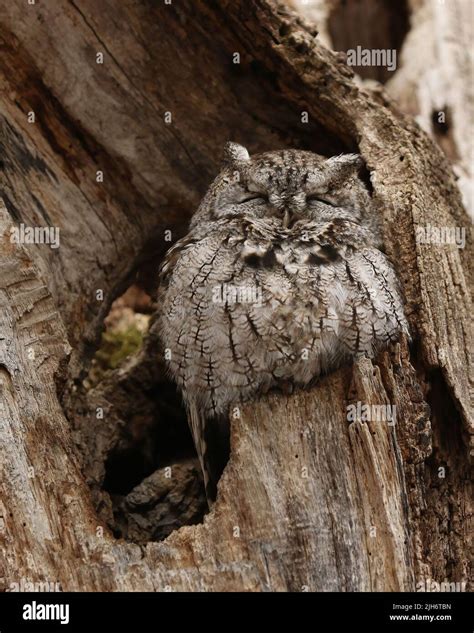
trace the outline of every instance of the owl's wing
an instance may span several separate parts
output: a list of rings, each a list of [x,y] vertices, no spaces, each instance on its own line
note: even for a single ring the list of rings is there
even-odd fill
[[[172,376],[181,389],[188,414],[188,421],[203,473],[207,497],[210,503],[215,499],[217,483],[228,457],[228,427],[227,410],[222,404],[222,371],[229,366],[228,376],[232,376],[232,357],[229,347],[228,327],[223,323],[226,317],[221,303],[214,301],[213,289],[222,286],[222,280],[232,276],[235,252],[228,242],[233,237],[228,226],[219,230],[195,232],[177,243],[167,254],[160,271],[160,284],[159,297],[161,311],[158,323],[160,337],[170,355],[168,362]]]
[[[337,219],[322,226],[314,227],[302,247],[309,265],[307,272],[308,278],[301,279],[303,287],[311,286],[318,301],[319,321],[313,328],[315,332],[319,332],[318,347],[322,370],[324,366],[323,350],[330,348],[330,356],[326,366],[331,367],[344,358],[366,355],[373,357],[381,345],[396,340],[401,332],[408,334],[408,326],[404,314],[401,292],[394,268],[386,256],[372,244],[371,236],[366,228],[348,220]]]
[[[355,355],[366,353],[374,355],[381,346],[392,341],[396,341],[402,332],[409,338],[409,330],[407,321],[404,314],[402,294],[394,268],[386,256],[376,248],[360,248],[347,255],[346,267],[350,281],[348,301],[341,319],[344,325],[342,339]]]
[[[158,282],[160,290],[167,288],[170,276],[173,272],[176,265],[183,252],[197,243],[199,239],[190,234],[188,234],[176,242],[167,252],[158,270]]]

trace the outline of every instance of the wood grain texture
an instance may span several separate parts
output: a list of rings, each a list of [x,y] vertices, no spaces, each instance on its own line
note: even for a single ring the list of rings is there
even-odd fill
[[[375,96],[357,86],[343,58],[320,46],[314,28],[272,0],[182,2],[167,6],[149,2],[75,1],[49,3],[7,3],[2,7],[0,71],[0,196],[0,377],[1,381],[0,504],[0,588],[22,579],[60,581],[63,590],[227,590],[270,591],[411,589],[421,579],[463,581],[468,575],[468,445],[471,426],[469,336],[470,301],[468,265],[470,242],[462,253],[455,246],[427,247],[415,242],[415,227],[422,225],[466,225],[466,216],[447,158],[410,118],[403,116],[383,92]],[[134,270],[152,256],[158,260],[166,248],[163,231],[172,228],[174,240],[181,234],[199,198],[218,168],[222,146],[229,138],[246,144],[250,151],[294,147],[329,153],[359,149],[366,161],[381,208],[386,251],[394,262],[403,284],[414,341],[384,352],[374,365],[365,361],[325,378],[310,391],[289,396],[273,395],[243,409],[232,425],[232,455],[220,484],[217,503],[201,525],[181,528],[162,542],[139,545],[114,539],[96,515],[58,392],[69,391],[84,373],[111,302],[126,287]],[[55,251],[44,245],[20,246],[9,242],[10,228],[20,223],[61,227],[61,247]],[[396,426],[347,420],[347,403],[395,403],[398,414]],[[241,65],[231,64],[234,51],[241,52]],[[95,64],[96,52],[104,52],[104,65]],[[301,111],[309,112],[309,124],[301,124]],[[96,182],[96,170],[104,170],[104,183]],[[96,289],[103,289],[105,301],[96,301]],[[172,124],[163,123],[166,111],[172,111]],[[29,111],[35,111],[36,123],[26,122]]]

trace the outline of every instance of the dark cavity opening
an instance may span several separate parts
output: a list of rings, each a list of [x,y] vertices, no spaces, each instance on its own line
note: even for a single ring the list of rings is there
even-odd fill
[[[201,473],[182,400],[175,385],[167,377],[159,344],[150,327],[155,309],[151,294],[144,290],[143,275],[138,273],[128,290],[113,303],[104,323],[102,338],[80,390],[69,399],[75,410],[69,418],[77,420],[76,437],[85,475],[92,490],[92,498],[99,517],[111,530],[116,537],[139,543],[162,540],[179,527],[199,523],[208,510]]]

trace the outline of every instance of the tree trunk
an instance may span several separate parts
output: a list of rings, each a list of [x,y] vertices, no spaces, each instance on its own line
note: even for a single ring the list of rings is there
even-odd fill
[[[417,123],[436,140],[451,161],[463,199],[463,204],[473,218],[473,183],[472,138],[474,131],[474,83],[468,79],[472,76],[473,5],[471,0],[400,0],[395,3],[391,0],[357,0],[348,4],[343,0],[287,0],[304,17],[317,23],[320,41],[326,46],[337,51],[363,46],[374,49],[394,47],[397,51],[396,72],[377,67],[363,66],[357,69],[365,77],[376,77],[382,75],[388,94],[396,99],[403,112],[416,118]]]
[[[381,91],[374,94],[358,86],[343,57],[319,45],[314,28],[273,0],[233,0],[168,3],[101,0],[58,0],[54,3],[3,3],[1,22],[1,119],[0,294],[1,494],[0,503],[0,587],[9,589],[21,580],[59,582],[63,590],[113,591],[118,590],[382,591],[409,590],[428,580],[459,582],[467,580],[469,439],[470,435],[468,321],[471,312],[468,282],[469,250],[450,245],[423,245],[415,238],[418,226],[467,226],[466,214],[448,160],[430,138]],[[380,202],[385,249],[401,276],[413,338],[386,349],[373,363],[367,359],[323,378],[314,388],[287,396],[273,394],[243,408],[232,424],[230,459],[220,483],[217,502],[201,524],[182,527],[160,542],[116,539],[110,529],[112,497],[103,488],[107,457],[131,426],[134,408],[149,398],[161,401],[161,429],[173,423],[162,402],[169,393],[153,372],[159,364],[154,341],[148,340],[141,353],[95,389],[86,391],[83,384],[109,308],[139,270],[150,280],[170,242],[180,237],[203,192],[218,170],[223,144],[228,140],[243,142],[251,152],[296,147],[330,155],[344,151],[359,151],[367,163],[376,199]],[[60,227],[60,248],[14,243],[10,230],[20,225]],[[350,403],[395,405],[396,425],[347,418]],[[172,464],[170,487],[184,480],[176,471]]]

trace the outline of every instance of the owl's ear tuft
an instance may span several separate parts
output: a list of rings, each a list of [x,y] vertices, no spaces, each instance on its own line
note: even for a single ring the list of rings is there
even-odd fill
[[[346,172],[356,172],[365,165],[365,163],[361,155],[357,154],[343,154],[331,157],[327,162],[327,166]]]
[[[226,163],[233,163],[250,160],[249,151],[243,146],[239,144],[232,142],[228,142],[224,149],[224,159]]]

